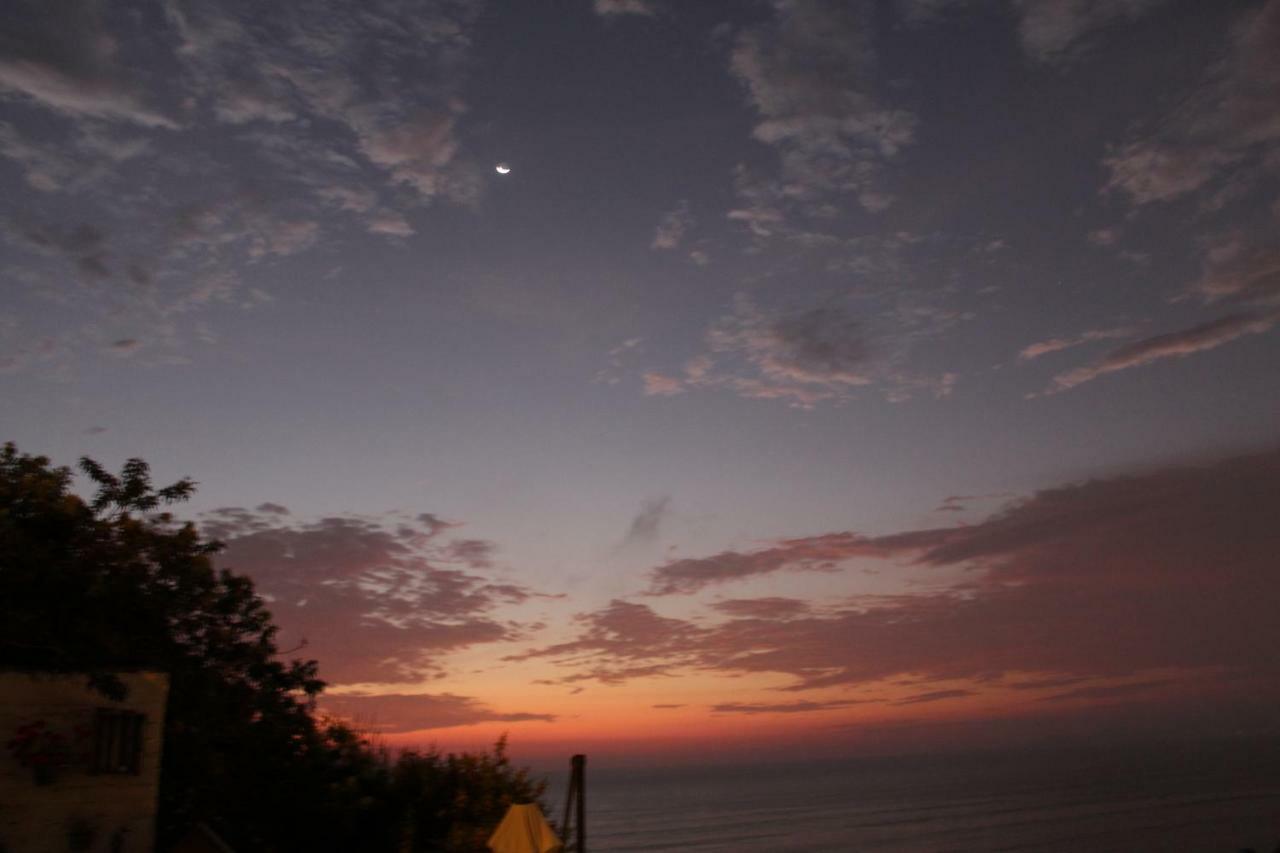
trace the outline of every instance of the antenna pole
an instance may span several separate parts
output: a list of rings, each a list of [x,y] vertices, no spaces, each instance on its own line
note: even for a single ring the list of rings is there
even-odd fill
[[[585,755],[578,754],[571,757],[571,773],[566,798],[562,828],[566,846],[571,836],[571,816],[576,824],[576,853],[585,853]]]
[[[585,839],[586,835],[585,818],[585,769],[586,755],[579,754],[572,757],[573,774],[577,781],[576,789],[577,835],[577,853],[585,853]]]

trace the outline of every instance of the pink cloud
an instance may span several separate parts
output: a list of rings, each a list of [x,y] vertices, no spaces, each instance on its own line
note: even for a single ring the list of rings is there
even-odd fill
[[[1134,332],[1133,328],[1125,327],[1089,330],[1070,338],[1053,338],[1029,344],[1020,351],[1018,356],[1019,360],[1032,360],[1042,356],[1095,341],[1122,338],[1131,336]]]
[[[1044,490],[968,527],[908,531],[878,538],[846,533],[781,542],[761,552],[720,554],[701,563],[678,561],[654,570],[655,582],[676,594],[790,567],[795,560],[838,560],[852,555],[891,557],[923,566],[968,568],[968,580],[944,591],[859,600],[811,611],[787,604],[717,606],[725,620],[713,624],[663,616],[647,605],[616,601],[603,611],[581,615],[578,638],[524,655],[551,658],[575,679],[623,680],[645,674],[689,672],[782,674],[791,677],[790,690],[866,685],[897,677],[939,687],[914,699],[960,698],[958,679],[1037,692],[1072,687],[1066,698],[1096,699],[1146,695],[1139,687],[1121,688],[1114,680],[1160,672],[1142,679],[1153,693],[1162,681],[1196,683],[1196,691],[1242,691],[1261,703],[1280,699],[1278,664],[1259,651],[1280,646],[1280,625],[1273,610],[1280,591],[1275,559],[1280,544],[1280,449],[1198,465],[1171,467]]]
[[[1056,393],[1076,387],[1106,374],[1147,365],[1167,358],[1180,358],[1210,350],[1244,337],[1269,332],[1280,320],[1280,311],[1250,312],[1226,316],[1182,330],[1146,338],[1115,350],[1094,364],[1070,370],[1055,376],[1045,393]]]
[[[651,570],[648,594],[654,596],[694,593],[706,587],[779,571],[833,571],[846,561],[858,558],[883,558],[914,550],[920,550],[962,534],[959,529],[943,528],[875,538],[870,538],[848,532],[827,534],[819,536],[780,540],[773,547],[753,552],[729,551],[707,557],[676,559]]]
[[[473,698],[451,694],[421,694],[325,693],[319,703],[322,712],[354,722],[360,729],[388,734],[469,725],[485,722],[521,722],[532,721],[553,722],[556,718],[554,714],[522,712],[498,712]]]
[[[440,659],[447,653],[478,644],[512,639],[520,635],[518,627],[496,617],[499,606],[526,601],[534,593],[523,587],[496,579],[490,572],[494,550],[490,542],[471,539],[438,540],[447,524],[429,514],[387,522],[357,517],[330,517],[312,521],[296,520],[265,503],[258,511],[227,507],[207,514],[201,524],[206,533],[227,543],[217,563],[252,577],[282,629],[281,646],[306,642],[304,655],[320,660],[322,676],[333,682],[416,681],[440,671]]]
[[[679,378],[653,372],[648,372],[643,375],[644,387],[644,394],[652,396],[671,396],[684,393],[685,389],[683,384]]]

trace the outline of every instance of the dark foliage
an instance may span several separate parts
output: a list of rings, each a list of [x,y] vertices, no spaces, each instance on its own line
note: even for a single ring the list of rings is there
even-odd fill
[[[509,765],[500,742],[493,755],[465,756],[407,753],[395,761],[345,726],[316,722],[313,702],[324,686],[314,661],[280,661],[271,617],[249,578],[213,568],[210,558],[221,546],[203,540],[191,523],[179,524],[162,507],[187,498],[195,487],[190,480],[153,490],[145,461],[131,459],[117,477],[87,458],[79,466],[97,489],[88,502],[71,492],[72,473],[43,457],[22,455],[9,443],[0,452],[0,666],[87,673],[94,688],[118,698],[124,687],[111,673],[143,667],[169,672],[171,683],[164,742],[159,827],[162,847],[199,820],[213,825],[237,850],[484,850],[483,841],[511,802],[537,799],[542,789]]]

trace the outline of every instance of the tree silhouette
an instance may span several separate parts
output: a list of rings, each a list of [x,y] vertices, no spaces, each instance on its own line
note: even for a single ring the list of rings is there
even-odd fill
[[[143,667],[170,673],[170,694],[165,725],[158,825],[161,850],[200,820],[216,828],[237,850],[483,850],[483,839],[511,802],[536,800],[544,787],[510,766],[501,741],[492,755],[405,754],[397,761],[342,724],[316,722],[313,703],[324,687],[314,660],[281,660],[272,617],[249,578],[211,565],[220,543],[204,540],[191,523],[178,523],[164,507],[188,499],[196,486],[189,478],[156,490],[145,461],[130,458],[117,476],[86,457],[79,467],[96,489],[90,501],[71,492],[73,473],[41,456],[23,455],[9,442],[0,451],[0,666],[87,674],[92,687],[118,699],[125,689],[115,672]]]

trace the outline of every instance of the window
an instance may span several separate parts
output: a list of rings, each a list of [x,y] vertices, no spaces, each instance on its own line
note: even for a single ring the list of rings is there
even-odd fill
[[[93,772],[105,774],[139,774],[144,714],[126,710],[99,708],[96,712],[94,726],[94,749],[91,766]]]

